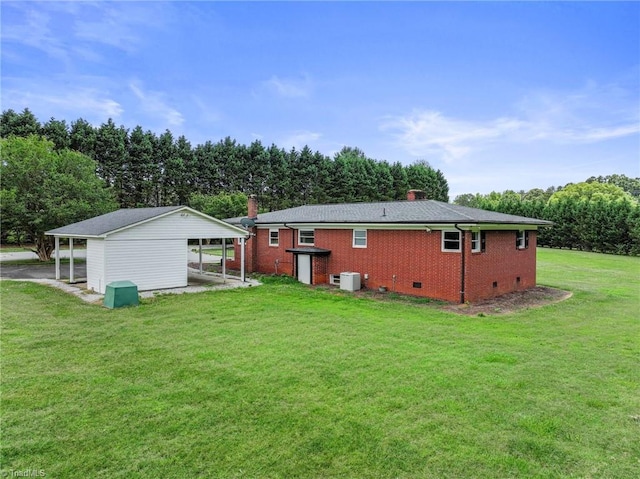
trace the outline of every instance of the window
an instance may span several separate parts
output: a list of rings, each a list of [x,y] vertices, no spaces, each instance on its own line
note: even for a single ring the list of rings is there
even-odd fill
[[[353,233],[353,247],[356,248],[366,248],[367,246],[367,230],[355,230],[354,228]]]
[[[314,239],[314,230],[299,230],[298,233],[298,244],[301,245],[314,245],[315,240]]]
[[[269,232],[269,246],[278,246],[279,244],[279,230],[277,229],[270,229]]]
[[[529,242],[529,232],[527,231],[519,231],[517,232],[516,233],[516,248],[519,249],[524,249],[528,248]]]
[[[486,252],[486,235],[484,231],[471,232],[472,252],[476,253],[481,252]]]
[[[460,251],[461,241],[461,231],[442,231],[442,251],[446,251],[451,252]]]

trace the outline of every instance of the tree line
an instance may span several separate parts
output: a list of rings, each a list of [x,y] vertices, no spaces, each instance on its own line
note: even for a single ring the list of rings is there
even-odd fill
[[[265,146],[259,140],[245,146],[228,137],[214,143],[210,141],[193,146],[183,135],[177,138],[168,130],[159,135],[137,126],[131,130],[116,125],[111,118],[96,128],[82,118],[69,123],[52,118],[42,125],[27,108],[20,113],[10,110],[3,111],[0,120],[0,137],[39,135],[53,142],[55,150],[68,149],[79,152],[96,161],[96,174],[112,191],[119,206],[123,208],[191,204],[192,200],[202,203],[202,196],[215,196],[221,194],[256,194],[262,209],[269,211],[307,204],[396,200],[405,199],[407,191],[412,188],[426,191],[429,198],[449,202],[449,187],[444,175],[422,160],[407,166],[369,158],[359,148],[345,147],[332,158],[309,148],[286,150],[273,144]]]
[[[457,196],[453,203],[499,212],[548,220],[555,224],[551,227],[541,228],[538,235],[538,244],[542,246],[573,249],[606,253],[636,255],[640,254],[640,178],[630,178],[623,175],[611,175],[590,178],[584,182],[565,186],[516,192],[509,190],[502,193],[493,192],[487,195],[475,194],[468,194]]]
[[[15,241],[36,241],[39,254],[45,259],[52,246],[41,232],[118,208],[187,204],[210,215],[221,218],[245,215],[247,194],[257,194],[263,212],[306,204],[402,200],[410,188],[425,190],[428,198],[448,202],[448,184],[441,171],[433,169],[427,162],[419,161],[407,166],[368,158],[359,148],[345,147],[331,158],[307,147],[287,151],[273,144],[266,148],[258,140],[247,146],[227,137],[215,143],[209,141],[194,147],[183,135],[175,139],[169,130],[159,136],[137,125],[132,131],[109,120],[96,128],[81,118],[68,125],[64,120],[52,119],[42,125],[29,110],[18,113],[7,109],[0,117],[0,141],[3,145],[0,166],[0,212],[2,240],[6,241],[10,234]],[[541,229],[538,239],[539,245],[620,254],[640,254],[640,179],[612,174],[606,177],[593,177],[580,184],[516,192],[459,195],[454,202],[461,205],[553,221],[555,226]]]

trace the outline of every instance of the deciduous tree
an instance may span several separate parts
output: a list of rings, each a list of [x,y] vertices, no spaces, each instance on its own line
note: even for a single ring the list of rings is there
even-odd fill
[[[35,135],[25,137],[12,137],[0,140],[2,159],[0,163],[0,214],[3,226],[28,235],[35,243],[35,251],[41,261],[49,260],[54,247],[53,238],[44,235],[46,231],[114,210],[117,206],[110,192],[95,174],[96,165],[94,161],[82,154],[65,149],[56,151],[53,143]]]

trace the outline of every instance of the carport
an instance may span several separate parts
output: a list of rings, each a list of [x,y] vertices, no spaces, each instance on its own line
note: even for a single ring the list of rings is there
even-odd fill
[[[188,240],[199,240],[200,271],[202,268],[202,239],[222,239],[238,239],[243,245],[248,234],[244,229],[234,226],[185,206],[166,207],[123,209],[45,232],[55,238],[56,279],[60,279],[60,239],[69,239],[70,283],[75,281],[73,247],[75,239],[85,239],[87,243],[86,258],[87,288],[104,295],[108,282],[127,280],[134,282],[140,291],[169,288],[186,287],[188,280]],[[244,248],[241,248],[241,280],[245,281],[245,265]],[[226,248],[222,247],[222,277],[226,278]]]

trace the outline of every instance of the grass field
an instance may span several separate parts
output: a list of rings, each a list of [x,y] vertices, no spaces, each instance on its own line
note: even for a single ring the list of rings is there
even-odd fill
[[[222,246],[213,247],[209,247],[211,246],[202,249],[202,253],[204,254],[216,256],[222,256]],[[234,259],[234,249],[227,247],[227,259]],[[191,251],[195,253],[199,252],[199,248],[192,248]]]
[[[561,303],[502,316],[472,317],[443,312],[434,307],[385,302],[310,289],[287,280],[272,280],[263,287],[146,299],[138,309],[110,310],[86,304],[62,292],[31,283],[2,282],[2,471],[43,470],[47,477],[138,478],[210,477],[220,478],[637,478],[640,465],[639,259],[554,250],[539,250],[539,283],[572,290],[573,297]]]
[[[35,245],[24,245],[20,246],[10,245],[12,246],[6,245],[0,245],[0,253],[21,252],[31,252],[35,249]],[[74,246],[74,250],[82,250],[86,249],[86,244],[76,245]],[[67,244],[61,244],[60,250],[69,250],[68,242]]]

